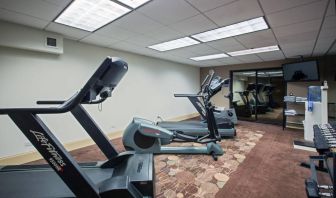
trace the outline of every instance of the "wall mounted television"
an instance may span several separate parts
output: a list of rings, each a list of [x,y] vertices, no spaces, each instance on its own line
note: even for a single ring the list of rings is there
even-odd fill
[[[318,62],[315,60],[311,60],[313,61],[309,61],[290,63],[284,64],[282,65],[283,69],[284,80],[288,82],[296,82],[315,81],[319,81],[320,79],[319,73]]]

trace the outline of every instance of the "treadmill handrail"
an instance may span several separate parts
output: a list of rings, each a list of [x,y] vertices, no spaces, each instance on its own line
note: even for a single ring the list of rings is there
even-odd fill
[[[99,78],[105,74],[109,70],[111,63],[115,64],[119,64],[117,62],[123,64],[125,63],[121,60],[112,61],[112,57],[107,57],[101,65],[92,76],[80,91],[74,95],[61,105],[57,107],[37,108],[8,108],[0,109],[0,114],[8,114],[20,112],[27,112],[35,114],[51,114],[64,113],[70,111],[76,107],[76,105],[82,103],[87,94],[90,90],[95,84],[99,83]]]
[[[64,103],[67,101],[57,100],[39,100],[41,101],[37,101],[36,104],[41,105],[59,105]],[[101,98],[101,99],[93,101],[88,102],[84,102],[81,104],[98,104],[103,102],[107,99],[105,98]]]
[[[174,97],[204,97],[204,95],[202,94],[174,94]]]
[[[57,107],[38,108],[10,108],[0,109],[0,114],[8,114],[22,112],[27,112],[35,114],[51,114],[64,113],[69,111],[75,107],[78,102],[76,101],[80,100],[80,96],[79,94],[75,94],[75,95]]]

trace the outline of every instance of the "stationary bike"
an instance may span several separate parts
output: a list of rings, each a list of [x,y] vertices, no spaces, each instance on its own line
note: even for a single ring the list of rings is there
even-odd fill
[[[219,156],[224,154],[224,152],[220,145],[216,143],[221,141],[221,137],[218,131],[216,121],[214,115],[214,106],[208,101],[206,105],[207,120],[209,133],[204,135],[205,136],[198,137],[187,135],[180,131],[171,131],[158,126],[154,122],[140,118],[134,118],[132,122],[128,125],[122,138],[124,146],[126,150],[135,151],[138,153],[168,154],[207,154],[212,155],[215,161]],[[162,146],[173,142],[194,142],[202,144],[206,144],[206,146],[196,147],[192,146],[188,147],[170,147],[172,146],[166,147]]]

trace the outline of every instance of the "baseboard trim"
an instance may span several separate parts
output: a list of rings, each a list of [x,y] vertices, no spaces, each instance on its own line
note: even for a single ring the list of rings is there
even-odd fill
[[[16,155],[0,158],[0,165],[17,165],[26,163],[37,160],[42,159],[42,156],[36,151],[30,151],[32,152],[21,153]],[[89,146],[94,145],[94,143],[92,139],[91,138],[87,138],[87,139],[80,140],[64,144],[64,146],[68,151],[72,151],[78,149]],[[199,114],[197,113],[194,113],[181,116],[180,116],[169,119],[169,121],[179,121],[193,118],[199,116]],[[123,131],[124,130],[118,130],[107,134],[108,138],[111,139],[122,137]]]

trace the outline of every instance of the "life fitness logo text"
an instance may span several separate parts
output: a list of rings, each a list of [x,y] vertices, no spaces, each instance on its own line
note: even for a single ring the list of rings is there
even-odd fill
[[[55,148],[44,135],[43,133],[36,131],[30,130],[30,132],[34,135],[36,139],[40,144],[42,146],[46,147],[46,148],[52,157],[51,156],[48,160],[54,167],[57,171],[62,172],[63,172],[63,167],[66,166],[66,163],[64,162],[62,157]]]

